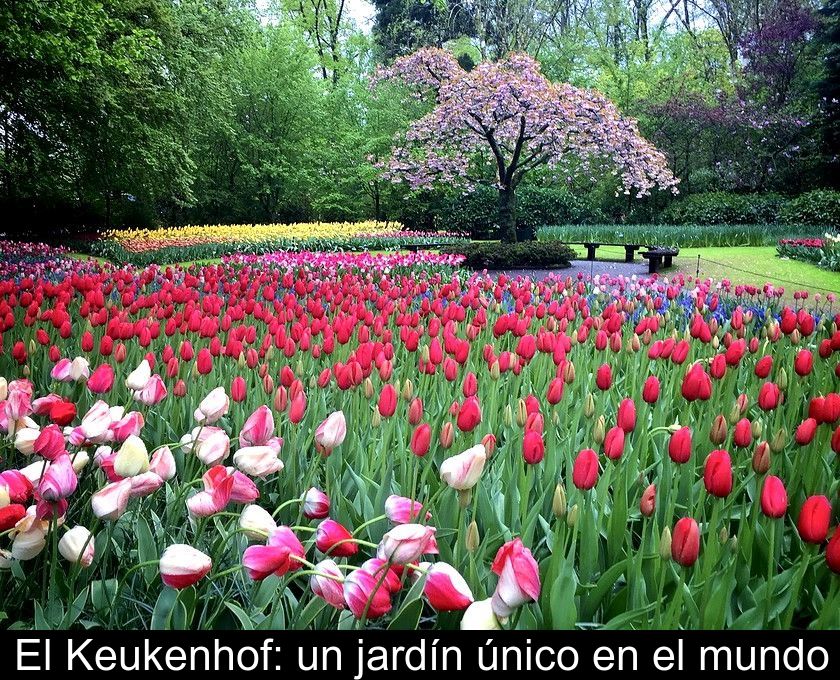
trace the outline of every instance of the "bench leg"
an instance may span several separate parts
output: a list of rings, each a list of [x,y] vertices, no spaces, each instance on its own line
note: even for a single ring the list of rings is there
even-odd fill
[[[595,256],[596,246],[590,245],[586,245],[587,251],[587,261],[593,261],[595,260]]]
[[[667,254],[664,258],[664,266],[667,268],[672,266],[672,256]]]
[[[653,274],[658,272],[661,262],[661,257],[649,257],[649,274]]]
[[[636,248],[632,246],[625,246],[625,263],[632,263],[634,260],[634,256]]]

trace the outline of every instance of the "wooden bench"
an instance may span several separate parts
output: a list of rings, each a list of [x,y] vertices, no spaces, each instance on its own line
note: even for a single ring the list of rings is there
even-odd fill
[[[679,248],[675,247],[652,247],[647,251],[642,253],[642,257],[648,261],[648,271],[650,274],[657,273],[661,267],[672,267],[672,258],[679,254]]]
[[[581,242],[587,251],[586,261],[594,261],[597,248],[604,246],[610,246],[623,247],[625,250],[625,263],[633,263],[636,251],[646,246],[642,244],[610,243],[600,242]]]
[[[442,243],[433,242],[431,243],[418,243],[404,244],[401,248],[414,253],[420,250],[438,249],[445,245],[450,245],[447,243]]]

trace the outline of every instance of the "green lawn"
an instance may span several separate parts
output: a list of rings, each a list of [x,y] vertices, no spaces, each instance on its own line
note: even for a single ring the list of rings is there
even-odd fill
[[[824,293],[832,292],[840,293],[840,273],[827,271],[809,263],[778,258],[775,247],[736,246],[736,247],[683,248],[674,260],[674,268],[664,271],[665,275],[680,272],[693,276],[697,274],[699,254],[699,271],[701,278],[728,279],[736,285],[741,284],[759,285],[769,282],[778,287],[784,287],[787,293],[803,289]],[[609,259],[624,260],[624,248],[603,246],[597,250],[597,259]],[[577,252],[583,257],[585,251],[578,247]]]

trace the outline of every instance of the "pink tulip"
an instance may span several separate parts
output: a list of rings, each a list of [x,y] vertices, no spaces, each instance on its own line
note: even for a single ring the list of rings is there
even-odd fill
[[[289,527],[281,526],[271,532],[266,545],[257,545],[247,548],[243,556],[243,564],[250,577],[254,580],[263,580],[273,573],[281,577],[289,571],[300,569],[304,564],[296,558],[305,559],[305,550],[303,546]]]
[[[143,497],[150,495],[159,489],[164,484],[164,480],[158,475],[152,471],[148,471],[128,478],[131,484],[130,498]]]
[[[492,564],[491,570],[500,577],[492,598],[492,608],[497,617],[509,617],[515,609],[529,601],[535,601],[539,598],[541,587],[538,566],[529,549],[525,547],[520,539],[517,538],[503,545],[499,550]]]
[[[269,446],[279,452],[283,440],[275,436],[275,424],[272,412],[267,406],[262,405],[249,416],[239,434],[239,443],[242,448],[250,446]]]
[[[457,490],[469,490],[478,482],[487,460],[486,451],[481,443],[467,450],[443,461],[440,468],[441,479],[449,486]]]
[[[159,564],[161,578],[164,584],[175,589],[182,589],[192,586],[208,574],[212,567],[212,561],[210,557],[202,552],[186,544],[175,544],[169,546],[162,555]]]
[[[109,392],[112,388],[114,383],[114,368],[108,364],[102,364],[93,372],[87,382],[87,386],[90,391],[96,394],[101,394]]]
[[[234,482],[233,475],[228,473],[224,466],[217,465],[206,472],[202,478],[204,485],[204,490],[194,495],[187,500],[187,508],[192,515],[199,517],[207,517],[224,510],[231,501],[231,494]]]
[[[124,514],[131,494],[131,480],[122,480],[107,485],[102,489],[93,494],[91,498],[91,505],[95,516],[100,519],[108,521],[112,521],[116,520]]]
[[[205,425],[211,425],[217,421],[228,412],[230,401],[223,387],[217,387],[210,392],[200,403],[194,414],[195,420],[199,423]]]
[[[438,562],[434,564],[421,563],[420,567],[426,569],[426,580],[424,586],[424,595],[431,606],[438,612],[465,610],[474,600],[473,594],[462,575],[453,567],[449,564],[444,562]]]
[[[329,516],[330,506],[330,499],[325,493],[313,487],[308,490],[304,497],[303,510],[304,516],[310,519],[321,519]]]
[[[385,513],[389,520],[396,524],[403,524],[413,522],[419,518],[423,509],[423,504],[408,498],[395,495],[390,495],[385,502]],[[425,512],[427,522],[432,516],[430,512]]]
[[[343,442],[346,436],[346,423],[344,415],[342,411],[337,411],[329,415],[317,428],[314,436],[316,444],[321,447],[322,450],[328,454]]]
[[[157,404],[163,400],[167,395],[167,389],[161,378],[158,374],[154,374],[142,389],[134,393],[135,398],[141,403],[147,406],[152,406]]]
[[[133,411],[113,422],[109,425],[110,440],[120,443],[123,442],[130,437],[139,435],[144,425],[144,416],[139,412]]]
[[[352,541],[352,534],[346,527],[334,520],[330,519],[325,519],[317,526],[316,539],[316,546],[318,550],[325,554],[337,557],[348,557],[358,553],[358,544]]]
[[[173,454],[167,445],[154,451],[150,462],[149,471],[158,475],[162,480],[167,481],[174,477],[176,473],[176,463]]]
[[[38,487],[38,494],[44,500],[50,502],[57,502],[73,494],[78,484],[78,478],[73,468],[69,455],[62,453],[50,464],[43,476]]]
[[[314,572],[310,577],[310,586],[314,594],[336,609],[344,609],[345,605],[343,591],[343,584],[344,578],[342,572],[333,560],[325,559],[315,565]]]
[[[345,602],[355,618],[360,619],[364,616],[369,620],[380,618],[392,608],[390,593],[384,585],[380,584],[380,580],[363,570],[359,569],[348,574],[345,580],[343,589]]]
[[[68,358],[64,358],[59,360],[52,369],[50,373],[51,378],[56,381],[66,383],[73,382],[73,379],[71,375],[71,371],[72,361]]]
[[[377,549],[377,557],[395,564],[405,564],[417,561],[430,547],[436,532],[434,527],[413,523],[400,524],[389,530],[381,539]]]

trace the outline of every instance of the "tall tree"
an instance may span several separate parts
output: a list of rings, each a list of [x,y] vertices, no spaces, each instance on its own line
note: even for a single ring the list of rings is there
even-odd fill
[[[484,62],[467,73],[449,52],[428,48],[398,60],[378,77],[398,80],[433,97],[434,109],[412,124],[385,167],[385,176],[395,182],[407,182],[411,188],[429,187],[437,183],[462,184],[468,187],[483,183],[497,187],[502,237],[511,243],[517,240],[515,191],[525,175],[536,168],[548,168],[560,177],[579,173],[595,177],[599,172],[599,163],[605,161],[613,165],[625,194],[647,195],[654,187],[675,189],[678,181],[668,169],[664,156],[640,136],[635,121],[622,117],[614,105],[601,95],[565,84],[552,84],[540,72],[537,62],[520,52],[496,63]]]

